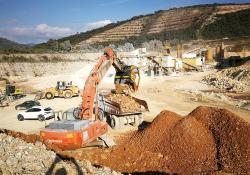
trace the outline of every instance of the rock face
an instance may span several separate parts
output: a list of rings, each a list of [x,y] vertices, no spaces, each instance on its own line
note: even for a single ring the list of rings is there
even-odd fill
[[[79,44],[79,46],[84,43],[88,43],[105,42],[123,40],[130,37],[135,37],[147,34],[156,34],[165,31],[172,31],[181,29],[185,29],[193,25],[197,22],[201,22],[205,24],[210,23],[211,17],[213,17],[217,14],[223,14],[235,12],[246,9],[250,8],[250,4],[245,4],[241,5],[224,5],[212,7],[207,6],[201,7],[193,7],[181,8],[159,11],[152,15],[150,15],[133,18],[130,20],[110,29],[105,30],[91,37]]]
[[[10,136],[4,133],[0,133],[0,158],[1,156],[0,165],[0,174],[9,175],[13,174],[20,175],[26,174],[27,175],[57,174],[99,174],[114,175],[119,174],[106,167],[99,167],[99,168],[92,166],[89,161],[80,161],[74,160],[68,161],[64,161],[59,157],[57,156],[55,152],[47,150],[45,146],[40,142],[37,141],[35,144],[25,142],[21,139]]]
[[[14,54],[8,55],[0,54],[0,78],[4,79],[8,79],[12,77],[16,77],[20,76],[22,78],[37,77],[51,75],[56,75],[64,73],[71,73],[81,69],[87,64],[92,62],[98,58],[103,53],[74,53],[62,54],[56,53],[54,54]]]
[[[49,62],[45,63],[18,63],[0,63],[0,77],[5,78],[15,77],[19,76],[23,78],[36,77],[46,76],[51,75],[56,75],[65,73],[74,72],[75,70],[79,70],[85,66],[87,62],[82,62],[78,61],[76,62],[61,62],[53,63]]]
[[[248,91],[250,90],[250,67],[249,65],[245,65],[245,66],[230,68],[216,72],[204,77],[202,81],[209,85],[213,86],[217,88],[222,89],[229,91],[243,92]]]

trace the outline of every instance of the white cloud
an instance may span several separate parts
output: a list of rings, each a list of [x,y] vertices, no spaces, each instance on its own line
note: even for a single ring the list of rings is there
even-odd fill
[[[111,23],[113,22],[110,20],[100,20],[102,21],[98,21],[89,23],[86,24],[84,30],[86,31],[102,27]]]
[[[71,33],[72,32],[70,28],[56,27],[49,26],[46,24],[40,24],[35,27],[35,30],[37,33],[44,34],[44,36],[55,38],[59,37],[64,36]]]
[[[19,42],[24,43],[36,42],[34,43],[42,42],[46,41],[51,38],[51,39],[55,39],[69,35],[73,33],[74,33],[71,28],[65,27],[58,27],[50,26],[46,24],[39,24],[33,27],[16,27],[8,29],[9,28],[1,29],[0,30],[0,36],[6,38]]]
[[[38,25],[30,27],[15,27],[10,25],[7,27],[0,27],[0,37],[6,38],[21,43],[38,43],[45,42],[49,39],[56,39],[70,35],[76,33],[72,28],[66,27],[51,26],[47,24],[38,24]],[[105,26],[106,25],[112,23],[112,21],[110,20],[100,20],[102,21],[97,21],[89,23],[87,23],[84,27],[83,31],[91,30],[94,29]]]

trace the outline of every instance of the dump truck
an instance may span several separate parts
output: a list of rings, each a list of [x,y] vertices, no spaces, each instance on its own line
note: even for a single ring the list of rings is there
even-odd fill
[[[98,120],[102,121],[103,122],[107,122],[110,126],[110,127],[114,129],[118,129],[125,125],[131,124],[132,126],[137,127],[144,121],[143,113],[149,111],[148,105],[146,101],[132,96],[128,95],[127,96],[132,99],[140,106],[140,110],[136,111],[137,110],[133,111],[126,112],[122,111],[122,108],[120,104],[116,102],[109,99],[108,96],[111,94],[108,92],[100,92],[97,94],[98,106],[98,112],[97,116]],[[82,111],[83,110],[79,107],[73,110],[73,117],[77,120],[81,118],[79,116]]]
[[[130,124],[136,127],[137,127],[142,123],[144,119],[143,116],[143,112],[149,111],[149,109],[146,101],[143,100],[135,97],[130,96],[136,103],[140,105],[141,110],[137,111],[135,111],[123,112],[120,104],[108,99],[108,94],[104,92],[98,94],[98,109],[99,107],[98,114],[98,119],[101,121],[107,121],[113,129],[118,129],[122,127],[124,125]]]
[[[78,87],[74,85],[72,85],[72,82],[67,83],[66,81],[58,81],[56,87],[54,87],[46,88],[45,90],[37,92],[35,98],[35,100],[39,100],[44,98],[50,100],[55,98],[56,97],[62,97],[67,99],[68,98],[72,98],[74,96],[79,96],[80,91]]]

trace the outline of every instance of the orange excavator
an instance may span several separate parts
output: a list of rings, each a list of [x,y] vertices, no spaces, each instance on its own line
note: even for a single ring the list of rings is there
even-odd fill
[[[70,149],[75,149],[79,148],[84,147],[91,142],[97,139],[97,138],[101,138],[107,146],[112,146],[112,141],[108,140],[105,134],[107,133],[108,129],[107,123],[99,120],[98,114],[100,114],[100,104],[98,104],[98,99],[99,97],[97,88],[103,78],[110,67],[113,65],[119,75],[120,80],[122,75],[128,80],[123,82],[130,87],[135,90],[137,90],[139,83],[139,81],[137,85],[135,81],[134,82],[135,76],[131,78],[127,78],[127,74],[123,72],[125,66],[127,71],[127,66],[122,63],[117,57],[114,51],[110,48],[105,48],[104,55],[100,57],[97,63],[94,67],[86,81],[85,84],[82,96],[82,102],[81,109],[78,120],[65,120],[55,121],[51,123],[46,127],[40,131],[40,136],[42,140],[50,144],[55,145],[63,150]],[[120,108],[110,103],[105,106],[105,108],[107,113],[112,114],[118,114]],[[135,113],[133,114],[129,114],[131,119],[131,115],[137,116],[137,121],[140,114]],[[131,71],[134,75],[137,71]],[[116,77],[115,83],[118,82]]]

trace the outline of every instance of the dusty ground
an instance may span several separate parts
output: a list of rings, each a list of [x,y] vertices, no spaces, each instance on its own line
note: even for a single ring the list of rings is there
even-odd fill
[[[185,91],[190,91],[194,92],[202,90],[212,90],[212,88],[200,83],[201,77],[210,73],[211,72],[203,72],[199,73],[193,72],[195,73],[181,73],[175,76],[161,77],[142,77],[140,90],[133,95],[148,102],[150,112],[145,113],[145,120],[150,122],[161,111],[165,109],[168,110],[173,111],[181,115],[186,115],[191,111],[201,105],[225,108],[237,114],[250,123],[250,111],[236,107],[225,102],[218,101],[203,97],[201,98],[193,94],[183,93]],[[29,120],[21,122],[16,119],[17,112],[14,108],[14,106],[28,99],[33,99],[35,95],[28,95],[28,96],[13,103],[8,107],[0,108],[0,128],[4,128],[19,131],[26,133],[38,133],[39,129],[44,127],[49,122],[54,120],[43,122],[33,120]],[[82,69],[72,73],[67,74],[36,78],[31,79],[27,82],[20,84],[31,86],[36,89],[40,87],[44,87],[55,84],[56,80],[72,80],[82,88],[84,84],[83,80],[87,77],[88,73],[92,66],[88,65]],[[55,111],[68,109],[79,105],[81,101],[81,97],[75,97],[68,100],[62,98],[58,98],[51,100],[41,100],[42,106],[51,106]],[[108,76],[114,71],[110,70],[107,77],[105,77],[100,87],[101,90],[109,90],[114,88],[113,81],[113,77]],[[131,126],[128,126],[115,132],[110,129],[110,134],[115,135],[135,129]]]

